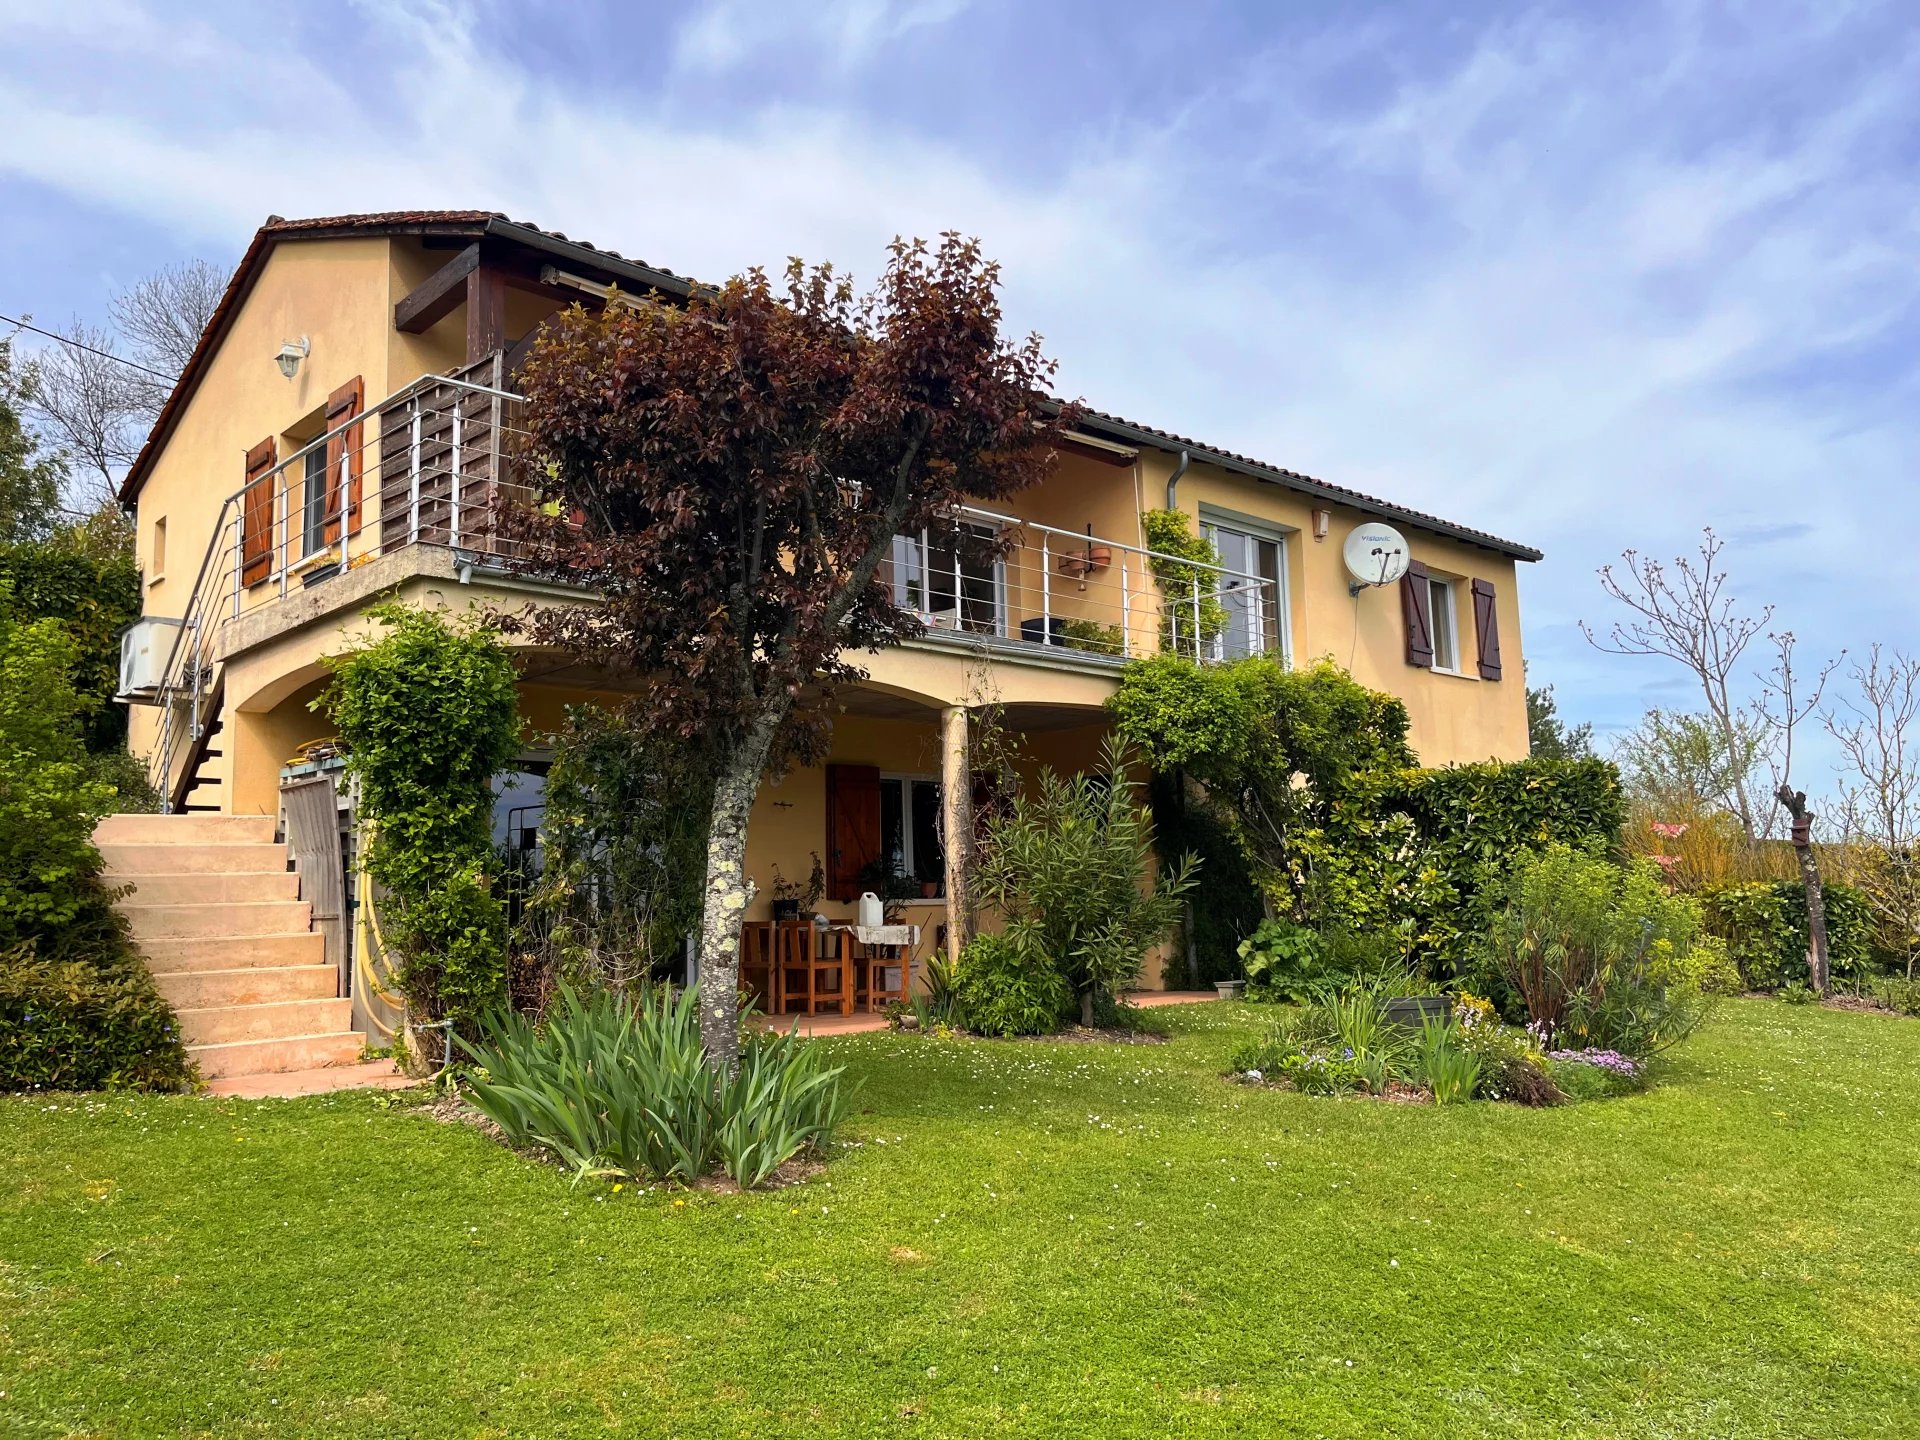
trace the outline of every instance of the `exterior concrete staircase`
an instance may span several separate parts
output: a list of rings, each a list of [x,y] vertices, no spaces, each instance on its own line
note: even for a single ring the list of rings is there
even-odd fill
[[[355,1063],[364,1049],[363,1037],[351,1029],[351,1000],[340,996],[337,969],[327,961],[323,936],[311,928],[310,905],[298,899],[298,882],[271,818],[203,814],[110,816],[102,821],[95,834],[112,885],[135,887],[118,903],[163,995],[177,1009],[188,1051],[208,1080],[311,1070]]]

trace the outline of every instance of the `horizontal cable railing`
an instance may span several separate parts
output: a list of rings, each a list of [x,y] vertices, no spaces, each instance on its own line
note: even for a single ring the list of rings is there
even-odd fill
[[[245,615],[392,551],[419,544],[448,547],[482,561],[511,562],[515,544],[495,526],[504,500],[527,489],[518,478],[526,449],[520,397],[504,387],[504,357],[496,355],[454,374],[424,376],[366,411],[335,424],[226,497],[157,685],[158,731],[149,777],[170,808],[185,789],[218,692],[222,629]],[[1170,651],[1205,661],[1285,651],[1280,591],[1274,580],[988,510],[965,506],[953,522],[896,540],[886,575],[897,603],[919,615],[933,641],[1011,648],[1064,661],[1115,662]]]
[[[1172,651],[1202,661],[1285,653],[1280,592],[1276,580],[996,512],[966,506],[953,523],[896,538],[886,576],[896,603],[918,614],[934,641],[1011,645],[1060,655],[1119,661]]]

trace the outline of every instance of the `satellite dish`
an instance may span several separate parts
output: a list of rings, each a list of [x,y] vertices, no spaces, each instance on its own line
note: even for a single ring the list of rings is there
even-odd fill
[[[1410,560],[1407,542],[1397,529],[1383,523],[1366,523],[1352,530],[1344,545],[1344,561],[1353,581],[1350,591],[1357,595],[1362,587],[1379,587],[1395,583],[1407,572]]]

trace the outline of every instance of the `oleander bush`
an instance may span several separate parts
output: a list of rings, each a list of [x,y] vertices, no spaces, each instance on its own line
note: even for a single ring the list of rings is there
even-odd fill
[[[1508,985],[1524,1007],[1528,1025],[1543,1047],[1615,1049],[1639,1060],[1681,1041],[1703,1021],[1717,996],[1738,987],[1724,944],[1701,933],[1700,907],[1688,897],[1668,891],[1658,866],[1641,858],[1617,865],[1596,852],[1552,844],[1540,853],[1519,858],[1504,888],[1504,906],[1496,913],[1479,947],[1480,970]]]
[[[706,1064],[699,1037],[697,987],[676,992],[643,984],[634,994],[603,987],[585,995],[565,986],[539,1022],[503,1007],[481,1018],[479,1040],[458,1042],[468,1061],[466,1098],[516,1148],[545,1151],[579,1178],[621,1177],[693,1183],[718,1170],[746,1189],[764,1185],[786,1162],[820,1153],[847,1109],[841,1068],[825,1065],[818,1050],[794,1032],[748,1036],[737,1070],[716,1072]]]
[[[1199,863],[1187,855],[1155,872],[1155,825],[1118,742],[1106,743],[1098,769],[1073,776],[1043,770],[1035,783],[986,816],[971,869],[973,892],[1004,919],[1003,945],[984,950],[971,980],[962,966],[963,1004],[974,1023],[995,1012],[980,989],[1030,970],[1005,1018],[1038,1013],[1037,1002],[1052,992],[1045,971],[1063,977],[1078,1002],[1083,1023],[1093,1024],[1100,1008],[1138,983],[1146,955],[1173,931]]]

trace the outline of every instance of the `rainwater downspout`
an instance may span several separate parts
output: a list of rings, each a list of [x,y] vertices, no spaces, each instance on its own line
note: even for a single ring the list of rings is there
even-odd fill
[[[1167,481],[1166,492],[1166,509],[1170,511],[1177,509],[1177,490],[1179,482],[1189,468],[1191,461],[1190,451],[1182,448],[1178,462]]]

